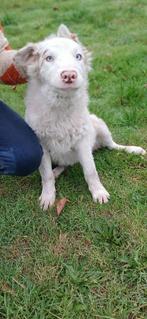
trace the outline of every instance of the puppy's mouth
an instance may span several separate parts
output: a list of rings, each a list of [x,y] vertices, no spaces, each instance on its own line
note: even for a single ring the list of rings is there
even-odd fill
[[[55,81],[54,81],[50,84],[52,84],[52,88],[53,87],[57,90],[65,91],[69,92],[67,91],[73,91],[77,90],[81,88],[83,82],[81,81],[77,81],[73,82],[72,79],[69,79],[65,82],[67,83],[58,80],[57,82]]]
[[[73,84],[73,81],[71,80],[67,80],[65,83],[65,85],[68,84]]]
[[[60,86],[57,88],[64,91],[69,90],[76,90],[80,87],[71,81],[67,81],[69,82],[66,82],[66,84]]]

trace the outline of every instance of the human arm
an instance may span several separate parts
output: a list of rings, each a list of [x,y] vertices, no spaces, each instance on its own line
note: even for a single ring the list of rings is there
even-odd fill
[[[14,61],[14,57],[17,51],[12,49],[8,41],[3,32],[3,29],[1,25],[0,26],[0,84],[15,85],[25,83],[27,82],[26,75],[23,69],[17,68]]]

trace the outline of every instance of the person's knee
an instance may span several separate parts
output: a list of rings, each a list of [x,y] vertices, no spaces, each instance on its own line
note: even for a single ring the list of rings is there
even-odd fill
[[[40,165],[43,152],[38,139],[35,133],[21,117],[7,106],[7,105],[0,101],[0,135],[1,139],[0,144],[0,174],[9,175],[15,175],[22,176],[30,174],[36,170]]]
[[[3,175],[15,175],[16,171],[16,161],[14,152],[13,148],[5,147],[0,147],[0,174]]]
[[[22,151],[17,153],[16,158],[16,171],[15,175],[20,176],[24,176],[28,175],[32,173],[38,169],[40,165],[43,153],[42,149],[39,143],[35,143],[35,144],[28,146],[27,147],[27,148]]]
[[[37,170],[40,165],[43,153],[41,146],[40,147],[39,143],[34,144],[33,142],[33,145],[29,145],[32,147],[23,148],[19,149],[7,148],[1,147],[0,150],[0,175],[4,175],[26,176],[32,173],[36,170]]]

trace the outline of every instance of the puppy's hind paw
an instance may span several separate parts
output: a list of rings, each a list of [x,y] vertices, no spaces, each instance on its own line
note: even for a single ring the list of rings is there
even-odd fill
[[[54,168],[53,171],[53,172],[55,179],[57,179],[65,169],[66,168],[62,166],[58,166]]]
[[[55,193],[42,192],[41,196],[39,197],[40,207],[43,211],[45,211],[50,207],[54,205],[55,199]]]
[[[127,145],[126,150],[128,153],[132,153],[138,155],[145,155],[146,153],[145,149],[141,148],[143,147],[135,146],[128,146]]]
[[[94,202],[99,202],[100,204],[105,203],[107,203],[110,197],[109,193],[107,192],[105,188],[102,188],[98,189],[98,190],[94,192],[93,197]]]

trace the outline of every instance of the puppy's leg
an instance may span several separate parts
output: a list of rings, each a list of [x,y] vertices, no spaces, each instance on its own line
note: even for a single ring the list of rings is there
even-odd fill
[[[106,146],[110,149],[123,150],[128,153],[133,153],[137,155],[145,155],[146,153],[146,152],[142,147],[136,146],[130,146],[118,144],[113,141],[111,142],[113,143],[108,146]]]
[[[42,192],[40,198],[39,197],[40,202],[40,206],[43,210],[47,210],[49,206],[51,206],[54,204],[55,200],[55,193],[56,195],[55,186],[55,180],[52,169],[50,154],[44,149],[44,152],[39,170],[41,175],[42,181]]]
[[[88,185],[90,191],[92,195],[94,201],[97,202],[99,201],[100,204],[108,202],[108,200],[110,196],[109,194],[101,183],[97,172],[96,169],[92,153],[92,148],[91,150],[90,142],[87,140],[83,140],[78,144],[77,149],[77,153],[79,161],[83,169],[85,179]]]
[[[103,120],[98,118],[93,114],[90,115],[92,123],[96,133],[95,141],[94,150],[101,147],[106,147],[110,149],[123,150],[127,152],[127,153],[131,153],[145,155],[146,151],[142,148],[137,146],[129,146],[118,144],[114,142],[110,131],[109,130],[107,126]]]
[[[57,179],[65,169],[65,167],[63,166],[58,166],[54,168],[53,171],[53,172],[55,179]]]

